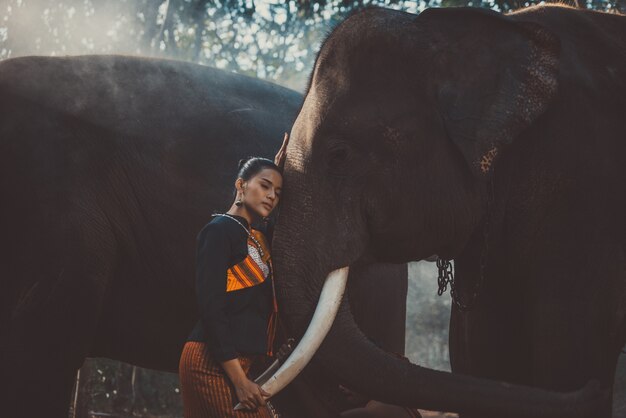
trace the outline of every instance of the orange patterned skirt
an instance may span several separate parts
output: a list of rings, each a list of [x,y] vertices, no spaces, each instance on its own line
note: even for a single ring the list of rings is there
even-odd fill
[[[220,364],[212,359],[204,342],[186,341],[181,355],[179,365],[179,375],[183,404],[184,418],[221,418],[225,417],[248,418],[273,418],[274,416],[267,407],[259,407],[256,411],[246,410],[233,411],[234,407],[238,402],[234,389],[228,377],[223,370]],[[239,358],[243,370],[247,375],[254,362],[263,356],[244,356]]]

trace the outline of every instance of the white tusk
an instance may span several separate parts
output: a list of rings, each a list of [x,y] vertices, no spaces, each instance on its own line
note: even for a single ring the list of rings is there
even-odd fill
[[[335,318],[343,296],[348,278],[349,265],[330,272],[323,286],[317,306],[307,330],[298,344],[291,354],[274,375],[267,380],[261,387],[273,396],[286,386],[301,372],[311,359],[321,344],[328,332]]]
[[[342,299],[348,277],[349,265],[330,272],[323,286],[317,306],[308,328],[299,343],[282,366],[261,388],[274,396],[287,385],[301,372],[311,359],[321,344],[328,332],[335,318]]]

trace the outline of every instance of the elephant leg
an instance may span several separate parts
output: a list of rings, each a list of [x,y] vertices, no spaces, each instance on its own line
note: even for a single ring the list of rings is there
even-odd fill
[[[408,285],[408,264],[371,264],[351,267],[347,290],[351,310],[359,327],[367,337],[384,349],[399,354],[404,354],[405,346],[406,304]],[[286,411],[287,415],[318,418],[336,416],[341,409],[345,409],[346,400],[338,390],[338,384],[314,358],[310,366],[306,368],[300,376],[275,398],[279,410]]]
[[[449,347],[451,368],[453,372],[458,373],[483,377],[504,381],[526,383],[528,378],[522,370],[528,370],[529,360],[524,352],[524,344],[520,341],[526,338],[521,326],[512,317],[507,311],[492,310],[482,306],[471,312],[462,312],[454,307],[451,312],[449,335]],[[502,327],[494,320],[503,316],[511,317],[511,327]],[[500,418],[495,416],[460,414],[461,418]]]
[[[619,353],[609,348],[606,344],[606,337],[597,335],[592,330],[587,336],[579,332],[573,332],[563,331],[563,326],[536,326],[535,335],[541,335],[534,342],[532,346],[533,357],[531,369],[533,370],[534,384],[536,386],[558,390],[574,390],[580,388],[591,378],[598,380],[602,386],[604,402],[597,412],[595,416],[599,418],[612,418],[615,374]],[[596,324],[595,328],[603,328]],[[567,348],[563,350],[564,342]]]
[[[613,418],[626,418],[626,354],[622,354],[619,356],[614,380],[613,401]]]
[[[2,354],[0,362],[1,376],[6,385],[0,393],[2,409],[8,416],[15,418],[29,418],[41,416],[67,418],[72,389],[77,371],[82,365],[94,336],[99,308],[99,285],[85,276],[73,273],[67,269],[58,274],[55,279],[47,282],[39,281],[29,295],[33,304],[16,313],[8,328],[1,337],[0,350]]]
[[[502,273],[493,275],[499,280],[491,280],[486,276],[478,291],[478,296],[474,299],[469,298],[474,283],[480,280],[479,276],[480,266],[474,261],[479,258],[475,256],[468,259],[459,257],[455,262],[457,289],[464,302],[472,300],[471,307],[467,310],[461,310],[453,302],[451,310],[449,336],[450,363],[453,372],[529,385],[531,378],[528,368],[530,359],[528,353],[529,335],[528,327],[524,320],[524,300],[518,296],[523,294],[521,283],[503,279],[508,277]]]
[[[475,241],[467,245],[470,251],[455,259],[456,284],[457,290],[465,303],[472,301],[471,309],[463,311],[452,303],[449,333],[449,349],[452,372],[521,384],[530,384],[530,359],[528,353],[529,333],[523,318],[524,300],[518,296],[523,294],[523,280],[512,280],[511,276],[503,273],[506,268],[506,257],[494,251],[494,258],[489,265],[492,274],[481,279],[480,272],[481,242],[482,238],[479,234]],[[476,282],[481,283],[476,300],[470,298]],[[495,416],[473,416],[464,413],[461,418],[498,418]]]
[[[591,379],[597,379],[605,392],[605,404],[598,412],[597,417],[611,417],[613,388],[619,355],[624,343],[624,327],[626,323],[626,312],[624,308],[626,289],[626,254],[621,247],[613,246],[609,239],[605,245],[601,240],[595,243],[597,256],[592,263],[574,263],[562,267],[571,280],[559,282],[548,272],[536,277],[541,286],[534,286],[533,299],[537,302],[528,315],[534,325],[531,335],[534,385],[562,390],[573,390],[581,387]],[[592,254],[593,247],[585,247],[587,254]]]
[[[36,244],[36,251],[32,248],[21,248],[15,251],[23,256],[9,261],[2,266],[6,285],[12,295],[7,317],[2,318],[0,330],[0,374],[4,386],[0,393],[0,403],[3,416],[18,418],[46,417],[53,418],[67,418],[72,389],[77,369],[81,367],[93,341],[111,267],[112,245],[104,245],[111,238],[103,228],[87,232],[84,224],[81,231],[62,231],[68,235],[44,234],[42,229],[29,246]]]
[[[22,341],[17,341],[9,343],[2,343],[3,360],[0,366],[0,374],[5,384],[0,396],[3,412],[8,416],[16,418],[26,418],[44,416],[56,418],[67,417],[71,398],[71,394],[77,368],[65,361],[58,361],[64,354],[47,344],[30,340],[26,343]]]
[[[356,322],[363,333],[382,348],[388,351],[403,355],[405,351],[406,305],[408,286],[408,264],[381,264],[354,267],[350,272],[350,278],[348,282],[348,293],[351,310]]]

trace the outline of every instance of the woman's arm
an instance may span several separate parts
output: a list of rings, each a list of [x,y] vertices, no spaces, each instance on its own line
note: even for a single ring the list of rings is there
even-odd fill
[[[237,354],[231,333],[229,328],[228,317],[225,311],[226,297],[226,279],[231,250],[231,245],[227,230],[222,225],[211,223],[202,229],[197,238],[196,297],[202,325],[209,340],[209,350],[214,360],[219,362],[237,358]]]
[[[227,231],[221,225],[213,224],[208,224],[200,233],[197,238],[197,249],[196,295],[202,323],[205,331],[210,341],[209,350],[214,360],[218,361],[235,387],[238,400],[249,409],[254,409],[258,406],[265,405],[263,395],[270,396],[256,384],[249,380],[245,374],[238,359],[228,322],[228,317],[225,311],[227,270],[231,251],[231,246]]]

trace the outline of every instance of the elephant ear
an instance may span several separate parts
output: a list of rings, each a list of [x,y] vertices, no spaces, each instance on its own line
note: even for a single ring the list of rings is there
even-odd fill
[[[448,8],[444,9],[427,9],[418,16],[417,21],[427,28],[429,43],[438,84],[436,93],[440,112],[448,135],[463,154],[472,172],[480,178],[486,178],[497,156],[506,145],[510,144],[546,110],[557,92],[560,40],[544,27],[535,23],[517,21],[490,10],[470,8]]]

